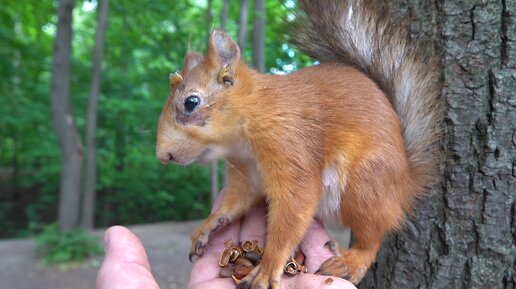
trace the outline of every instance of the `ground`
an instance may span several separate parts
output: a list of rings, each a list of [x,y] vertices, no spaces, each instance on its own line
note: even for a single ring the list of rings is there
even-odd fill
[[[95,258],[84,263],[49,267],[36,260],[34,254],[34,241],[29,239],[12,240],[0,241],[0,284],[2,289],[90,289],[94,288],[96,273],[103,257]],[[187,288],[188,278],[192,266],[188,260],[188,254],[190,247],[190,234],[199,222],[186,222],[182,223],[164,223],[149,225],[133,226],[129,228],[140,237],[147,250],[153,273],[161,289],[182,289]],[[99,230],[94,233],[102,236],[104,230]]]

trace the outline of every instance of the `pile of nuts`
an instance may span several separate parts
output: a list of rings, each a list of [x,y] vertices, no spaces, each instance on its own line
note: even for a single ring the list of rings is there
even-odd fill
[[[222,278],[233,278],[233,279],[237,285],[241,279],[245,277],[260,263],[263,252],[263,248],[259,248],[257,240],[248,240],[236,245],[230,240],[225,240],[225,248],[222,253],[219,262],[220,267],[219,276]],[[298,251],[295,257],[293,258],[285,265],[284,272],[289,275],[294,275],[307,272],[307,268],[303,265],[305,256],[303,255],[301,251]]]

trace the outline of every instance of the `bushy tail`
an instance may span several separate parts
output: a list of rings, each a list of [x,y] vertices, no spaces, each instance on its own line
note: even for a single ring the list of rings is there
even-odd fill
[[[439,157],[436,143],[441,133],[442,106],[439,99],[440,91],[440,69],[436,57],[425,49],[415,40],[411,40],[408,32],[398,19],[390,17],[387,12],[379,8],[375,0],[327,0],[323,1],[299,0],[297,2],[302,11],[298,16],[297,29],[293,40],[301,50],[310,56],[323,62],[329,61],[346,63],[356,67],[372,78],[387,95],[400,119],[408,157],[416,182],[423,186],[428,185],[435,179]]]

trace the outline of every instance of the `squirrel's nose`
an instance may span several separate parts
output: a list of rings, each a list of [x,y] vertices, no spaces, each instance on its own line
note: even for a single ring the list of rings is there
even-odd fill
[[[163,164],[168,164],[166,163],[172,162],[174,161],[174,157],[173,157],[172,153],[168,152],[160,152],[157,157],[159,161]]]

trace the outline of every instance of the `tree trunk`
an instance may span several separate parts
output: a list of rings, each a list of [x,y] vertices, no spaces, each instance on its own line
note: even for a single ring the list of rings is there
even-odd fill
[[[402,9],[411,18],[413,34],[423,34],[425,38],[440,39],[443,73],[443,99],[447,107],[443,151],[444,157],[442,182],[420,200],[405,229],[385,241],[376,263],[360,284],[360,288],[516,288],[516,225],[515,197],[516,193],[516,81],[516,5],[513,0],[491,1],[453,1],[397,0],[388,2],[393,10]]]
[[[78,224],[78,219],[83,153],[82,145],[72,115],[70,95],[70,77],[71,73],[70,68],[72,30],[72,13],[74,6],[74,0],[59,0],[57,9],[58,19],[56,36],[54,46],[54,53],[52,69],[51,96],[51,106],[53,126],[60,146],[63,164],[61,174],[59,201],[58,221],[60,230],[69,230],[75,228]]]
[[[97,106],[99,94],[101,78],[101,68],[103,51],[104,37],[106,27],[109,4],[109,0],[101,0],[99,14],[94,50],[92,76],[89,100],[88,99],[86,142],[87,149],[86,162],[86,170],[82,209],[81,223],[81,227],[85,229],[91,229],[94,227],[95,205],[96,165],[96,147],[97,111]]]
[[[223,4],[221,16],[221,28],[222,30],[226,30],[229,12],[229,0],[223,0]],[[226,167],[227,165],[225,161],[224,164],[224,179],[221,187],[225,187],[227,183]],[[213,195],[213,187],[212,189],[212,200],[215,200],[216,195]],[[218,174],[217,177],[217,188],[219,187],[218,182]],[[212,171],[212,176],[210,177],[214,178],[213,173]]]
[[[210,165],[210,192],[212,205],[215,200],[219,190],[218,189],[218,180],[217,165],[217,161],[213,161]],[[213,25],[212,6],[212,0],[208,0],[207,10],[206,14],[207,28],[208,33],[206,34],[208,35],[207,39],[209,38],[211,30]]]
[[[223,0],[221,15],[221,23],[220,27],[222,30],[226,30],[227,23],[229,11],[229,0]]]
[[[241,51],[241,55],[242,59],[244,59],[246,44],[247,25],[248,21],[248,0],[240,0],[239,21],[238,41],[237,41]]]
[[[206,36],[207,35],[206,39],[208,39],[210,35],[212,28],[213,24],[213,20],[212,9],[213,0],[208,0],[207,2],[206,19],[207,27],[206,25],[207,32]]]
[[[260,72],[265,72],[265,55],[264,57],[265,43],[264,36],[266,11],[265,8],[265,0],[255,0],[254,24],[253,27],[253,64],[254,68]]]

